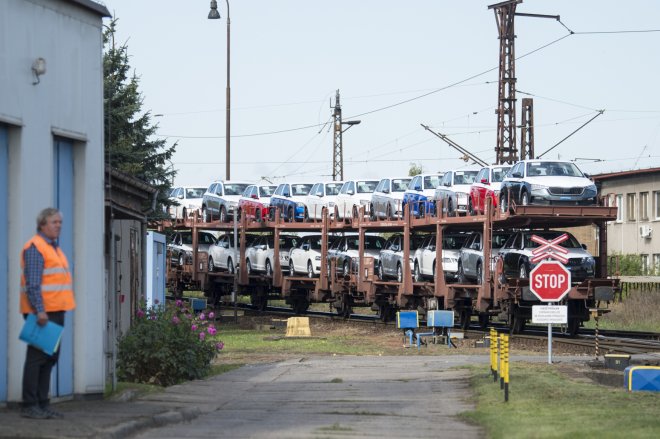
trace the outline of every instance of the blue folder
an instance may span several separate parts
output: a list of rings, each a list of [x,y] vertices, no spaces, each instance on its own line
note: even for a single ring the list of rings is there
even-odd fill
[[[19,337],[19,339],[40,350],[51,356],[58,348],[64,327],[50,321],[48,321],[44,326],[40,326],[37,322],[37,316],[34,314],[28,314]]]

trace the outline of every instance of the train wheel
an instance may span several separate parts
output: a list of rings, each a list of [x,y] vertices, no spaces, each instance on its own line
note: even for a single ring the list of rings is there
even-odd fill
[[[569,318],[568,321],[568,325],[567,332],[569,336],[574,337],[578,334],[580,326],[581,320],[578,318]]]
[[[251,298],[251,303],[258,311],[262,312],[266,310],[268,301],[267,296],[264,291],[258,291],[252,293]]]
[[[394,307],[388,303],[386,304],[379,305],[379,317],[381,321],[386,323],[390,321],[394,318],[396,311]]]
[[[461,329],[466,330],[468,329],[471,323],[471,317],[472,313],[470,308],[462,308],[459,312],[459,324],[461,328]]]
[[[490,322],[490,317],[488,313],[479,313],[478,317],[479,319],[479,326],[481,330],[486,330]]]
[[[291,305],[293,310],[296,314],[303,314],[308,310],[310,303],[308,299],[300,297],[293,300]]]

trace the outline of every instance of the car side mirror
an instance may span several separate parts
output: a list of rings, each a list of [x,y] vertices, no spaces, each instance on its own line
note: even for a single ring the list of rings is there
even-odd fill
[[[451,184],[450,182],[446,182],[445,181],[444,186],[448,187],[452,185]]]
[[[481,181],[482,184],[489,184],[488,180],[486,178],[482,178]]]
[[[390,193],[390,190],[386,188],[384,190],[383,188],[383,193],[388,194]]]
[[[350,195],[354,195],[354,190],[350,189],[348,191],[347,189],[347,194]]]
[[[310,250],[310,244],[308,243],[304,244],[303,243],[302,248],[303,250],[308,251]]]
[[[317,194],[317,197],[322,198],[323,196],[323,194]]]
[[[581,247],[585,250],[587,250],[587,245],[585,244],[581,244]]]
[[[251,197],[253,199],[258,199],[258,195],[256,194],[252,194]]]
[[[420,185],[416,185],[414,188],[414,190],[419,191],[421,191],[422,190]]]
[[[428,247],[430,251],[434,251],[436,250],[436,246],[435,245],[431,245]]]
[[[522,173],[518,172],[515,172],[510,175],[514,178],[522,178]]]
[[[176,197],[179,199],[183,199],[183,197],[184,199],[183,194],[181,194]]]
[[[586,173],[583,174],[585,178],[590,178],[590,174]]]

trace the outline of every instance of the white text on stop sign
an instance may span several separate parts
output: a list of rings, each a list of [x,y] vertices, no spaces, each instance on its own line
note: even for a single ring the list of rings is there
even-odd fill
[[[557,274],[537,274],[534,278],[534,285],[533,285],[535,289],[557,289],[562,287],[566,285],[567,281],[567,276],[562,273]]]

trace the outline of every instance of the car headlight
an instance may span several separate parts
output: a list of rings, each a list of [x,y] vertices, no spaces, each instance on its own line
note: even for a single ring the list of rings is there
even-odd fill
[[[361,200],[359,201],[361,205],[367,205],[371,202],[368,200]]]
[[[304,208],[305,206],[305,204],[301,202],[297,202],[296,205],[297,208]]]
[[[592,257],[583,257],[581,262],[583,263],[581,264],[593,265],[591,266],[595,265],[595,259]]]
[[[238,203],[237,201],[229,201],[228,204],[231,207],[236,207]]]
[[[321,259],[321,256],[319,255],[320,256],[315,256],[315,260],[318,261],[322,260]]]
[[[548,186],[536,184],[532,184],[531,186],[531,190],[534,191],[540,192],[548,189]]]
[[[186,207],[189,209],[196,209],[197,207],[196,205],[190,204]]]
[[[442,258],[443,262],[443,264],[453,264],[458,262],[457,258]]]
[[[498,190],[494,191],[494,197],[497,197],[495,198],[499,197],[500,192],[501,191]]]
[[[597,193],[597,189],[596,185],[590,185],[585,188],[585,191],[596,193]]]
[[[329,202],[328,205],[328,207],[333,208],[335,206],[335,202]]]
[[[280,261],[287,262],[288,262],[289,258],[287,255],[280,255]]]

